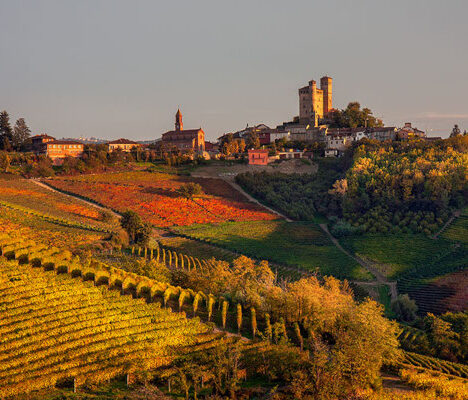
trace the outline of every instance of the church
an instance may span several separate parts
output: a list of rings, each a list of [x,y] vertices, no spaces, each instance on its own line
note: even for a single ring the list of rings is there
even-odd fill
[[[205,133],[201,128],[184,130],[183,127],[182,114],[178,108],[175,118],[175,130],[169,131],[162,135],[162,146],[167,150],[177,150],[184,153],[192,151],[196,154],[202,154],[205,150]]]

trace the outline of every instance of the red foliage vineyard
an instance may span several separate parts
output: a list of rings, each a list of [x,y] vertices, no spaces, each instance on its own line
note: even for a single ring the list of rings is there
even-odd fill
[[[77,194],[119,211],[130,209],[138,213],[153,225],[161,227],[182,226],[198,223],[214,223],[230,221],[243,221],[272,220],[278,217],[249,202],[222,180],[202,179],[193,179],[172,175],[142,172],[129,172],[116,174],[73,177],[51,180],[47,182],[58,189]],[[188,200],[178,195],[176,190],[185,183],[194,181],[199,183],[204,191],[204,195]]]

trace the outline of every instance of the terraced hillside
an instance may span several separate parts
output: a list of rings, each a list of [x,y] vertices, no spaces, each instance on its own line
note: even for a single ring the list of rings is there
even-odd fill
[[[215,336],[208,333],[208,328],[196,319],[188,320],[183,313],[173,313],[160,307],[158,303],[146,304],[143,300],[121,295],[116,291],[110,291],[107,287],[73,278],[68,275],[33,267],[29,264],[19,264],[17,260],[8,261],[0,256],[0,308],[2,317],[0,321],[0,398],[25,393],[44,388],[53,387],[58,383],[73,379],[76,385],[101,382],[122,374],[148,370],[167,365],[172,361],[174,349],[183,346],[190,352],[205,342],[211,341]]]

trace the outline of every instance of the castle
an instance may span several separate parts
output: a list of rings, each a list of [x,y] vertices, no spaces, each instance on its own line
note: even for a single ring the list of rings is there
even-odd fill
[[[319,120],[323,118],[328,112],[332,110],[332,78],[325,76],[320,79],[320,89],[318,88],[315,80],[311,80],[308,85],[299,89],[299,123],[311,123],[312,126],[317,127]]]

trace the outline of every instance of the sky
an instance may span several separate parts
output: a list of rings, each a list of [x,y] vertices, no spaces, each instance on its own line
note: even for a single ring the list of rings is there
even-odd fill
[[[224,133],[260,123],[274,127],[298,114],[298,88],[325,75],[333,77],[333,107],[342,109],[352,100],[370,108],[388,125],[400,126],[409,121],[432,136],[447,136],[455,123],[468,131],[468,0],[288,0],[208,0],[0,0],[0,109],[8,111],[12,121],[23,116],[34,134],[47,133],[58,138],[83,136],[113,139],[122,137],[138,140],[158,139],[164,131],[173,129],[175,112],[181,107],[185,129],[203,127],[207,139],[215,139]]]

